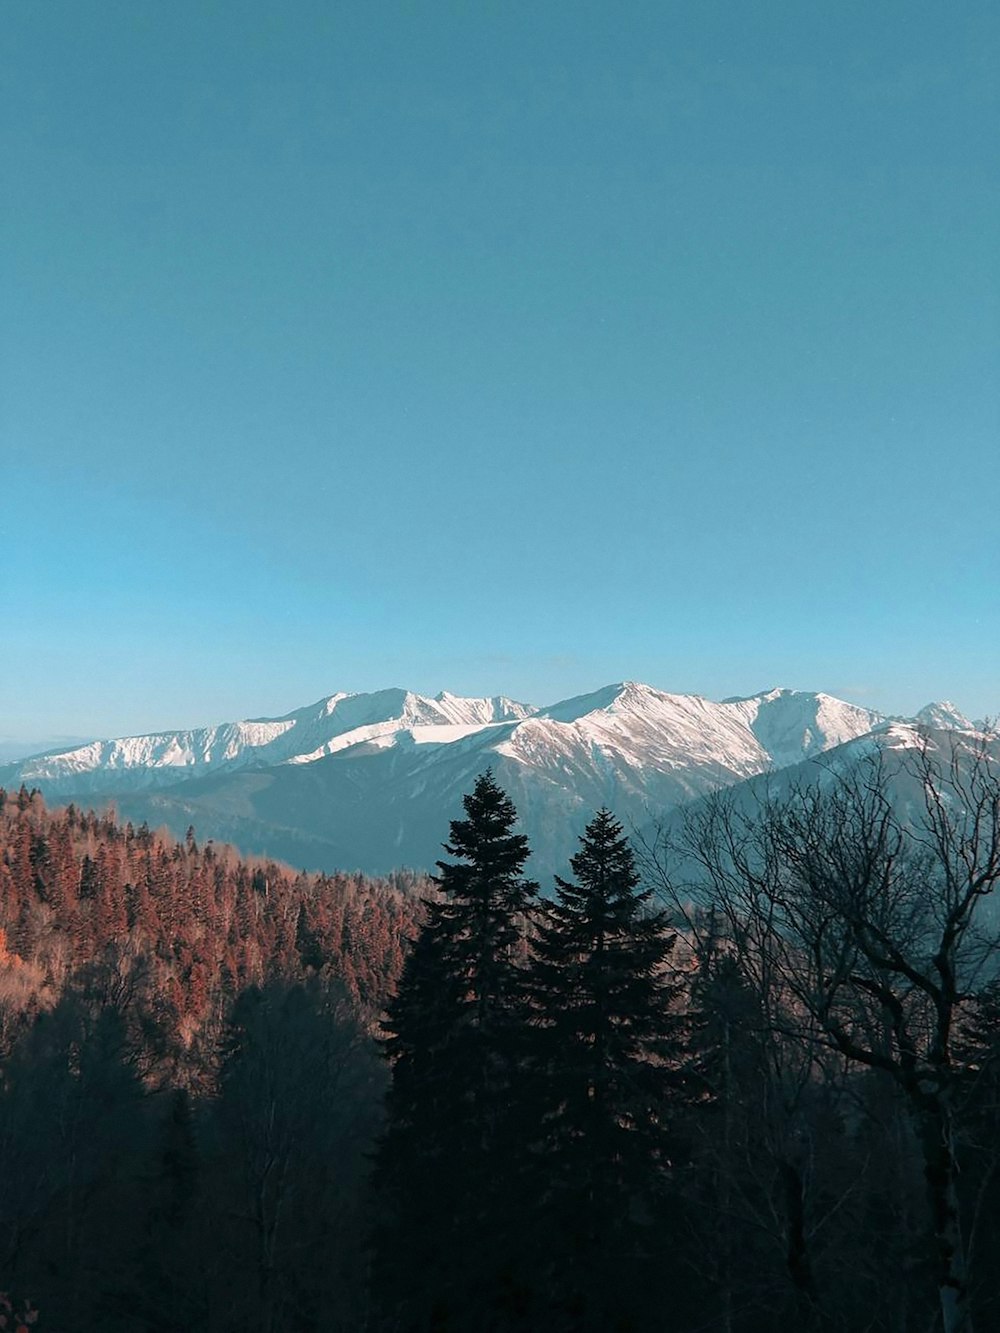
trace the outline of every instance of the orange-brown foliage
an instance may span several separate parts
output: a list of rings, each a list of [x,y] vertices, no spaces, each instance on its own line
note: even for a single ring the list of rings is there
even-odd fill
[[[356,874],[298,874],[272,861],[242,859],[232,848],[172,839],[166,832],[118,825],[110,813],[83,812],[73,807],[48,811],[37,792],[6,793],[0,788],[0,981],[19,971],[27,985],[0,985],[0,1031],[9,1026],[12,1007],[24,1018],[53,1003],[72,973],[97,961],[115,960],[115,968],[141,978],[144,1003],[183,1052],[220,1023],[234,995],[279,976],[290,980],[320,970],[341,981],[362,1012],[375,1013],[400,974],[403,939],[412,931],[425,881],[403,874],[376,880]]]

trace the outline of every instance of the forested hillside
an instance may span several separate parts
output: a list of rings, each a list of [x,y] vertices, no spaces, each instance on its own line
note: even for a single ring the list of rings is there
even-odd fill
[[[232,998],[250,986],[274,980],[300,980],[317,972],[341,982],[346,993],[366,1011],[376,1011],[400,972],[402,943],[419,893],[428,882],[403,872],[384,880],[357,875],[305,875],[268,861],[243,859],[229,846],[198,845],[192,829],[184,843],[144,826],[119,825],[112,814],[84,813],[73,806],[49,812],[38,792],[18,793],[0,792],[0,917],[8,979],[3,997],[5,1029],[56,1000],[81,969],[97,964],[116,973],[135,995],[143,996],[173,1056],[192,1079],[201,1076],[193,1053],[204,1035],[211,1035]]]
[[[681,837],[699,879],[678,883],[665,859],[647,866],[644,886],[622,827],[606,809],[592,819],[551,902],[524,875],[528,852],[513,806],[488,773],[478,780],[451,832],[440,901],[430,906],[387,1017],[392,1080],[377,1161],[373,1304],[382,1331],[535,1329],[565,1333],[770,1333],[782,1327],[801,1333],[964,1333],[996,1326],[999,1289],[993,1259],[1000,1221],[997,1091],[1000,1080],[998,939],[982,910],[1000,883],[1000,778],[988,747],[957,736],[945,752],[930,744],[906,759],[923,812],[896,813],[888,767],[878,751],[832,788],[802,788],[748,812],[726,794],[695,810]]]
[[[311,876],[74,810],[51,812],[27,790],[0,799],[0,1177],[0,1311],[46,1333],[168,1333],[774,1333],[966,1333],[996,1326],[1000,1292],[993,1256],[1000,1229],[1000,953],[982,910],[1000,883],[1000,783],[989,752],[956,739],[951,768],[928,750],[914,761],[925,817],[898,819],[878,759],[833,790],[804,790],[752,814],[732,799],[697,809],[682,836],[702,883],[675,883],[662,859],[641,866],[612,811],[596,813],[550,898],[525,874],[530,849],[510,800],[489,773],[478,778],[449,834],[436,882]]]
[[[48,812],[37,793],[0,793],[0,1290],[8,1289],[20,1311],[33,1300],[41,1330],[138,1329],[360,1328],[362,1289],[356,1277],[364,1228],[357,1225],[366,1152],[379,1121],[384,1075],[370,1035],[378,1010],[395,984],[423,885],[409,877],[306,876],[272,863],[242,861],[230,848],[184,842],[72,808]]]

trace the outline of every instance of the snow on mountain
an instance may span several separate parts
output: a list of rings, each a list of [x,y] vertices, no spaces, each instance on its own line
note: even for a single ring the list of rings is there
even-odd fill
[[[57,782],[76,784],[86,777],[103,775],[114,780],[124,771],[130,774],[163,771],[174,781],[177,775],[171,770],[204,768],[235,761],[240,755],[269,746],[294,724],[290,721],[260,721],[227,724],[189,731],[94,741],[70,750],[34,757],[18,766],[23,782],[46,782],[52,790]]]
[[[57,736],[42,740],[29,741],[0,738],[0,765],[12,763],[36,756],[79,747],[90,743],[91,737],[79,736]]]
[[[888,720],[868,732],[787,766],[765,772],[733,784],[726,790],[726,803],[738,820],[756,821],[762,808],[773,802],[778,807],[805,791],[829,791],[857,778],[863,785],[877,776],[899,821],[914,828],[923,826],[927,813],[922,750],[926,750],[933,786],[946,802],[961,806],[966,797],[960,789],[985,754],[994,772],[1000,769],[1000,736],[950,725],[933,728],[915,719],[908,721]],[[683,851],[685,827],[705,811],[707,794],[639,826],[642,838],[659,844],[661,858],[677,885],[704,883],[703,866]],[[988,908],[1000,918],[1000,903]]]
[[[732,698],[724,701],[724,706],[731,708],[750,729],[768,754],[772,763],[779,767],[799,761],[868,732],[884,720],[879,713],[835,698],[827,694],[800,692],[787,689],[773,689],[745,698]]]
[[[917,712],[914,720],[921,725],[933,728],[953,730],[976,730],[976,726],[950,701],[939,701],[927,704]]]
[[[535,707],[512,700],[504,696],[496,696],[485,698],[470,698],[458,696],[443,691],[434,697],[433,702],[437,707],[452,723],[465,725],[486,724],[516,720],[527,717],[538,711]]]
[[[669,694],[636,682],[623,682],[592,694],[560,702],[519,725],[495,747],[498,753],[532,766],[566,765],[570,761],[590,763],[600,755],[605,767],[648,769],[675,774],[704,768],[738,777],[758,772],[769,764],[769,756],[743,722],[725,707],[698,696]]]
[[[529,716],[534,711],[530,706],[499,696],[492,698],[466,698],[443,692],[432,699],[404,690],[389,690],[370,695],[363,694],[332,696],[338,703],[326,713],[334,724],[332,728],[319,728],[320,743],[314,746],[305,739],[314,734],[306,729],[302,733],[303,748],[279,762],[308,763],[357,745],[391,746],[408,740],[444,743],[472,733],[484,727]]]
[[[535,874],[563,867],[592,811],[606,804],[627,824],[643,825],[708,792],[842,751],[846,746],[908,747],[918,738],[912,722],[888,722],[875,712],[821,693],[776,689],[720,702],[625,681],[539,709],[504,697],[466,698],[444,692],[431,698],[397,688],[369,694],[334,694],[282,717],[102,742],[35,758],[0,769],[0,786],[34,785],[55,800],[113,797],[124,817],[166,824],[182,835],[192,822],[200,836],[234,841],[244,852],[266,853],[320,870],[347,866],[382,872],[396,865],[431,866],[475,776],[490,765],[513,799],[534,850]],[[952,705],[924,709],[919,723],[951,726],[966,722]]]
[[[52,797],[68,792],[84,794],[159,787],[214,771],[310,762],[359,744],[392,744],[403,733],[416,733],[423,729],[451,729],[451,739],[489,725],[530,716],[532,707],[504,698],[465,698],[443,693],[433,700],[398,688],[367,694],[337,693],[278,718],[254,719],[189,730],[96,741],[71,749],[48,753],[0,769],[0,783],[37,785]]]

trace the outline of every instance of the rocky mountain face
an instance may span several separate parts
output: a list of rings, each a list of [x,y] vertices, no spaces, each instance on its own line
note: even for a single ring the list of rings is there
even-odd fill
[[[263,853],[315,869],[361,868],[376,874],[398,866],[431,867],[476,775],[490,765],[515,802],[534,849],[533,868],[540,877],[563,868],[593,810],[607,804],[622,820],[643,826],[693,798],[764,773],[806,761],[887,725],[879,713],[822,694],[777,689],[718,703],[695,695],[670,694],[636,682],[624,682],[540,708],[501,697],[465,698],[445,693],[430,698],[399,689],[367,694],[336,694],[279,718],[258,719],[193,730],[97,742],[0,768],[0,786],[38,786],[49,801],[114,801],[123,817],[168,827],[181,836],[192,823],[200,837],[232,841],[245,853]],[[966,721],[949,705],[934,705],[933,725],[960,725]]]

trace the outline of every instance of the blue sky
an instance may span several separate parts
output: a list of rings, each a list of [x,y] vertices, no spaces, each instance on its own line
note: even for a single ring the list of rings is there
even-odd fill
[[[624,677],[717,697],[788,683],[903,712],[944,695],[975,715],[1000,711],[1000,174],[996,139],[1000,14],[992,3],[668,3],[312,3],[47,3],[4,6],[2,342],[1,600],[7,665],[0,737],[115,734],[283,711],[335,690],[385,687],[509,694],[541,703]]]

